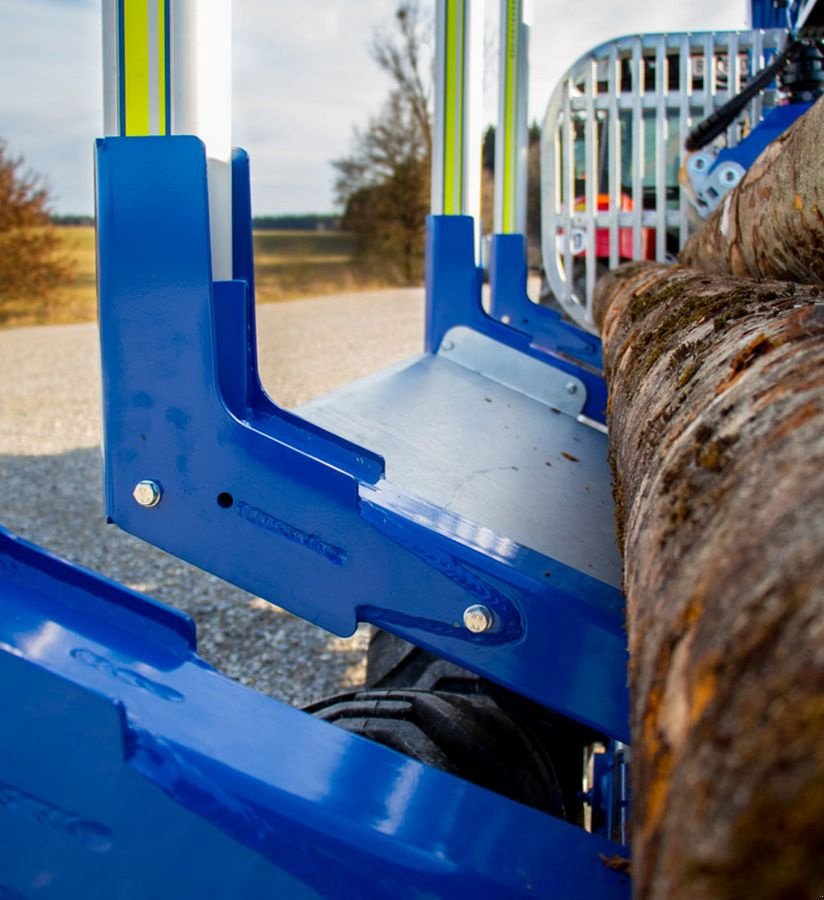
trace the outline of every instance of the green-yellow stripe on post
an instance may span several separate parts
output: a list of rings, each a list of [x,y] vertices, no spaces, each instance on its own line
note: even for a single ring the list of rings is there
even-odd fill
[[[167,108],[167,0],[123,0],[120,8],[121,22],[120,33],[122,42],[120,77],[122,81],[120,96],[124,108],[121,115],[122,133],[128,136],[163,135],[168,133]]]
[[[447,0],[446,11],[446,30],[444,76],[445,83],[444,125],[443,194],[443,214],[461,214],[463,204],[463,161],[464,101],[465,0]]]
[[[124,78],[125,120],[125,134],[129,136],[149,135],[149,101],[148,4],[147,0],[124,0],[123,7],[124,71],[120,76]]]
[[[157,6],[157,24],[158,32],[157,45],[158,49],[157,60],[157,82],[158,86],[157,97],[158,119],[158,134],[164,135],[169,133],[167,93],[169,89],[167,82],[168,61],[167,56],[167,0],[156,0]]]
[[[520,38],[522,15],[521,0],[506,0],[506,18],[503,38],[505,42],[504,90],[503,138],[502,233],[510,233],[516,231],[516,202],[518,139],[519,70]]]

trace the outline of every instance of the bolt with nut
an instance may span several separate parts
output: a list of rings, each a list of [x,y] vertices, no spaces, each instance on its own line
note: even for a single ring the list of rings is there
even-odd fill
[[[151,508],[157,506],[160,502],[163,494],[162,489],[156,481],[150,480],[141,480],[135,486],[133,490],[133,497],[137,504],[146,508]]]
[[[494,618],[493,614],[489,608],[480,604],[474,604],[466,609],[463,614],[463,621],[466,628],[471,632],[475,634],[481,634],[490,630],[494,623]]]

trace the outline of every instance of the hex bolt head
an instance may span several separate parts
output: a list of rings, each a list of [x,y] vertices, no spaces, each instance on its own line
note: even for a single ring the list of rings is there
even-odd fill
[[[471,632],[475,634],[480,634],[489,630],[494,625],[494,616],[487,606],[476,604],[468,607],[463,614],[463,621],[466,628]]]
[[[571,381],[566,384],[566,391],[571,395],[577,394],[578,387],[576,383]]]
[[[152,480],[140,480],[133,489],[133,498],[140,506],[148,508],[155,507],[160,503],[162,496],[162,490],[159,484]]]
[[[450,340],[447,340],[442,343],[441,348],[444,351],[448,352],[454,349],[454,342]]]
[[[686,164],[688,174],[696,174],[703,175],[709,167],[710,160],[706,154],[702,153],[695,153],[687,157]]]

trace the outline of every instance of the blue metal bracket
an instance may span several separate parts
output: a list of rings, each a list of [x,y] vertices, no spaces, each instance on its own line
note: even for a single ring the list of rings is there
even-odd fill
[[[0,529],[0,892],[3,898],[156,898],[160,900],[198,900],[205,897],[373,898],[466,898],[565,897],[571,900],[629,900],[629,878],[604,866],[598,856],[626,855],[624,847],[425,765],[241,686],[220,674],[196,655],[193,624],[186,616],[52,556]]]
[[[598,379],[602,379],[603,359],[600,339],[569,321],[565,321],[559,312],[532,301],[527,294],[526,240],[522,234],[493,234],[489,244],[489,256],[490,310],[493,317],[531,335],[533,345],[551,354],[581,365],[586,379],[588,390],[593,390]]]
[[[788,21],[787,9],[773,0],[750,0],[751,24],[753,29],[783,28],[787,27]]]
[[[720,166],[731,161],[741,165],[743,169],[748,170],[765,148],[787,130],[797,119],[811,108],[812,103],[803,103],[792,103],[774,107],[765,111],[763,118],[743,140],[733,147],[721,149],[707,174],[709,175]]]
[[[630,807],[630,749],[619,742],[610,742],[603,752],[596,753],[593,758],[593,784],[586,798],[591,807],[594,821],[593,831],[621,843],[627,843],[629,839]]]
[[[211,283],[204,149],[198,140],[186,137],[107,139],[98,143],[97,162],[100,317],[104,380],[103,400],[106,514],[122,528],[340,635],[351,634],[359,620],[373,622],[619,740],[628,741],[625,640],[619,584],[610,585],[398,490],[384,478],[383,458],[275,406],[261,389],[255,365],[254,312],[247,290],[249,263],[236,282]],[[445,265],[446,278],[430,289],[431,295],[477,277],[477,269],[443,259],[453,240],[435,240],[434,232],[444,228],[462,245],[471,234],[471,220],[433,220],[429,231],[436,268]],[[461,626],[463,609],[482,600],[495,612],[496,628],[476,636]],[[163,492],[159,504],[149,509],[131,497],[136,483],[151,478]],[[453,322],[438,315],[428,331],[433,344]],[[529,343],[529,338],[489,319],[488,330]]]
[[[529,331],[518,328],[518,318],[507,324],[487,314],[483,309],[481,296],[482,269],[475,265],[473,219],[465,216],[430,216],[427,221],[426,266],[427,313],[426,326],[426,351],[437,352],[446,334],[454,327],[465,326],[579,379],[585,383],[587,394],[582,412],[587,418],[603,423],[606,415],[606,386],[600,373],[579,365],[581,349],[585,349],[592,360],[597,360],[597,341],[588,335],[584,343],[577,342],[578,355],[562,355],[560,333],[543,326]],[[499,261],[507,272],[497,272],[495,279],[499,285],[503,277],[520,279],[525,293],[525,266],[515,259],[517,251],[511,243],[505,242],[504,259]],[[564,345],[571,344],[571,334],[562,338]]]

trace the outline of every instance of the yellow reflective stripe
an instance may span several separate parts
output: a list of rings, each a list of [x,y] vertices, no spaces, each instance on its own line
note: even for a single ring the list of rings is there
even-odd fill
[[[158,110],[159,134],[164,135],[168,133],[166,117],[166,99],[168,87],[166,83],[167,62],[166,57],[166,0],[157,0],[157,12],[158,32],[157,43],[158,51],[157,56]]]
[[[443,214],[461,214],[463,188],[464,50],[465,25],[464,18],[464,0],[447,0],[444,68],[445,100],[444,105]]]
[[[125,71],[122,76],[125,80],[125,119],[126,135],[149,135],[149,77],[148,32],[148,9],[147,0],[123,0],[125,54],[124,55]]]
[[[502,146],[503,156],[502,225],[503,234],[515,232],[516,181],[517,175],[517,123],[519,56],[520,46],[521,4],[520,0],[508,0],[505,33],[505,79],[503,135]]]
[[[136,136],[167,133],[166,101],[168,88],[167,81],[166,38],[166,0],[123,0],[122,7],[123,70],[121,76],[124,88],[122,94],[125,110],[123,118],[126,136]],[[154,9],[150,9],[150,4],[156,5]],[[150,28],[150,22],[156,26]]]

